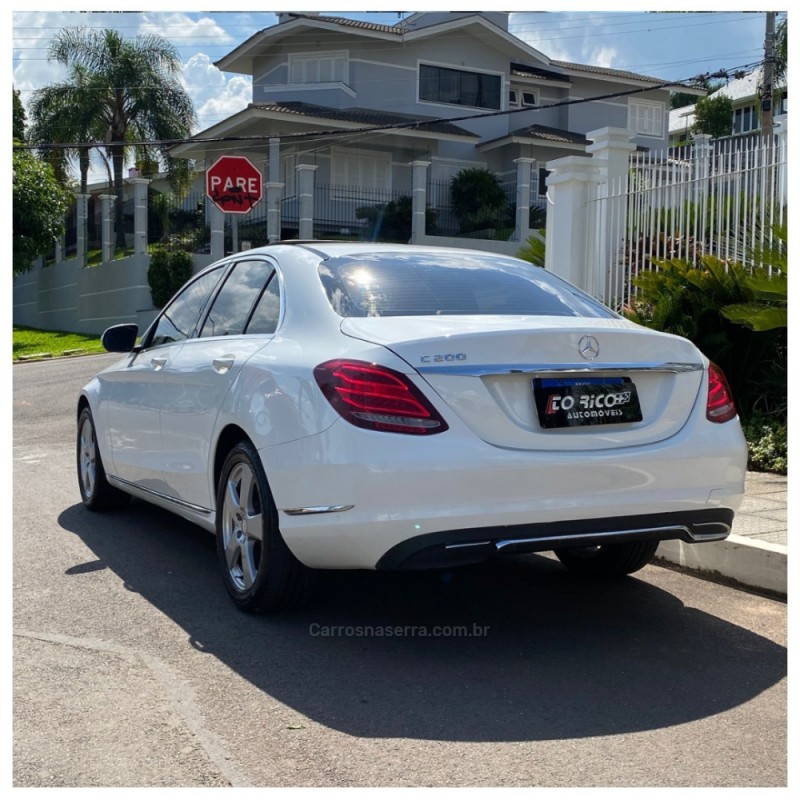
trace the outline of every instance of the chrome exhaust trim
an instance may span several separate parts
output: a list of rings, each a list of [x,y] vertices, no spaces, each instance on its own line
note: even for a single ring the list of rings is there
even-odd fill
[[[720,522],[696,523],[691,527],[705,527],[710,529],[704,533],[683,525],[580,533],[566,534],[519,539],[505,539],[496,541],[494,545],[498,553],[519,551],[530,552],[541,551],[566,547],[584,547],[653,539],[661,541],[679,539],[688,543],[695,543],[722,540],[728,536],[731,529],[729,525]]]

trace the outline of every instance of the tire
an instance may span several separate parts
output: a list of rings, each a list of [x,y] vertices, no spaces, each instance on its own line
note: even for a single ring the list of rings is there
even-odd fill
[[[310,592],[312,572],[295,558],[286,545],[279,531],[277,513],[260,458],[250,443],[243,440],[232,449],[225,460],[218,483],[216,525],[218,558],[225,586],[234,603],[245,612],[264,612],[290,609],[305,603]]]
[[[553,552],[567,569],[578,574],[596,577],[621,577],[635,572],[641,569],[651,561],[659,545],[659,540],[602,545],[595,547],[582,547],[558,549]]]
[[[78,482],[83,503],[86,508],[93,511],[109,510],[123,508],[130,500],[130,495],[112,486],[108,483],[97,441],[95,427],[90,409],[86,405],[79,415],[76,448]]]

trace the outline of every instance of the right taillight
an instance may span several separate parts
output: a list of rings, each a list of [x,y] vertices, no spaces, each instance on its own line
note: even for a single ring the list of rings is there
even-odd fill
[[[447,431],[448,425],[418,388],[403,374],[383,366],[354,360],[335,359],[319,365],[314,370],[314,376],[322,392],[334,408],[345,420],[358,427],[380,431],[421,435],[428,435]]]
[[[722,370],[714,364],[710,362],[708,372],[708,388],[706,416],[708,420],[717,423],[722,423],[732,419],[738,415],[730,388]]]

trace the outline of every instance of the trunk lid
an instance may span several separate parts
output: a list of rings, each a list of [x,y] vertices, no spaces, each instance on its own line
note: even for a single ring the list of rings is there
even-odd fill
[[[600,450],[654,443],[676,434],[686,422],[696,402],[703,378],[704,358],[689,340],[646,329],[622,319],[559,317],[443,316],[439,317],[403,317],[345,318],[340,328],[347,336],[382,345],[400,357],[432,387],[442,400],[433,399],[445,417],[454,413],[481,439],[496,446],[518,449],[563,451]],[[641,420],[598,422],[600,418],[609,419],[609,412],[583,412],[592,424],[569,423],[569,427],[545,427],[553,421],[550,405],[571,403],[587,409],[598,403],[613,403],[631,389],[639,401]],[[533,390],[536,378],[540,405],[538,409]],[[575,394],[572,401],[563,399],[563,392]],[[577,383],[582,385],[577,389],[563,386]]]

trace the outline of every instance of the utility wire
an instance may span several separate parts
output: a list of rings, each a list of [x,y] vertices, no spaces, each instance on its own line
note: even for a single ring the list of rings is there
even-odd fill
[[[737,68],[699,74],[680,81],[666,81],[652,85],[585,98],[561,101],[540,105],[453,117],[429,118],[417,119],[402,123],[391,123],[384,125],[371,125],[360,128],[343,130],[339,128],[293,133],[278,133],[209,137],[197,136],[186,138],[158,139],[133,142],[120,141],[59,143],[27,144],[14,145],[16,149],[38,150],[79,149],[100,147],[110,147],[116,145],[135,146],[173,147],[182,144],[202,144],[232,142],[267,141],[272,138],[295,141],[317,137],[353,136],[362,133],[415,129],[433,124],[462,122],[534,111],[538,111],[630,96],[669,87],[696,88],[698,83],[711,79],[727,79],[731,77],[743,77],[746,72],[764,62],[760,60]]]

